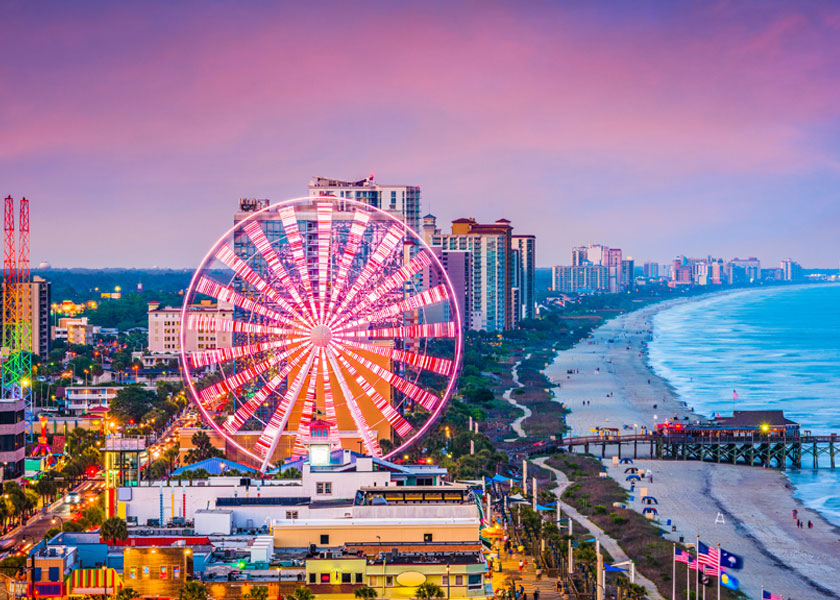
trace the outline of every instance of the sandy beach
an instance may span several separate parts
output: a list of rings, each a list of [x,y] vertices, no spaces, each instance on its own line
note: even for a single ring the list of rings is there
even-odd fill
[[[814,512],[806,509],[793,498],[782,473],[766,469],[695,462],[639,460],[637,466],[654,471],[654,483],[642,483],[658,500],[661,520],[671,519],[678,531],[672,533],[668,527],[668,539],[693,541],[698,532],[705,543],[720,544],[728,550],[744,556],[746,563],[743,571],[733,573],[740,581],[742,591],[753,598],[760,598],[761,586],[788,599],[840,598],[840,532]],[[655,313],[684,299],[643,308],[609,321],[572,349],[561,353],[545,371],[550,380],[560,386],[555,389],[555,401],[564,403],[573,411],[566,417],[574,435],[587,435],[594,427],[618,427],[625,435],[644,426],[650,428],[668,418],[703,419],[677,399],[667,383],[652,373],[646,362],[643,343],[650,338],[651,320]],[[814,529],[798,529],[792,515],[794,509],[798,510],[800,520],[814,522]],[[623,466],[619,469],[606,460],[611,475],[625,486]],[[642,507],[637,493],[630,506],[640,511]],[[714,523],[719,512],[723,517],[723,523]]]

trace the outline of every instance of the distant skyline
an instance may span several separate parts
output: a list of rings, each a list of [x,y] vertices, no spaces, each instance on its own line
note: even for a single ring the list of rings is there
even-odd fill
[[[454,218],[510,219],[517,233],[536,234],[538,267],[569,263],[571,246],[598,242],[620,248],[637,261],[669,262],[676,256],[758,257],[770,267],[789,256],[807,267],[836,268],[840,262],[840,7],[836,2],[637,2],[627,3],[363,2],[359,3],[193,2],[32,2],[13,0],[0,5],[4,48],[0,64],[0,193],[32,200],[32,264],[47,261],[56,267],[195,267],[217,237],[229,227],[240,196],[281,200],[304,195],[314,174],[355,180],[373,172],[379,182],[421,185],[423,213],[434,213],[442,230]]]

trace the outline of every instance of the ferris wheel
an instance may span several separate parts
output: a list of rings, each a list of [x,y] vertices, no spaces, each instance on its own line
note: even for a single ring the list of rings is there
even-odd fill
[[[436,253],[412,230],[390,213],[354,200],[326,196],[301,198],[267,206],[242,218],[216,242],[200,264],[183,299],[180,333],[181,363],[190,396],[206,423],[225,439],[228,446],[266,471],[283,458],[306,455],[311,431],[327,436],[330,448],[360,450],[371,456],[396,457],[422,437],[440,416],[451,395],[460,365],[462,338],[460,309],[451,283]]]

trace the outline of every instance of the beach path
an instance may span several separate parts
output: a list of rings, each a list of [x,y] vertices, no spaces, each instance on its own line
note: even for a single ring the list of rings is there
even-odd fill
[[[511,427],[514,432],[520,438],[527,437],[522,425],[523,421],[532,415],[532,411],[527,407],[514,400],[512,396],[513,391],[522,387],[518,374],[518,371],[521,361],[517,361],[512,368],[512,379],[515,385],[504,392],[503,397],[506,401],[515,407],[523,411],[523,415],[519,417],[511,423]],[[525,358],[527,360],[532,355],[528,354]]]
[[[563,472],[547,464],[548,457],[540,457],[531,462],[555,474],[557,484],[553,491],[562,511],[568,516],[585,527],[592,535],[600,540],[601,545],[613,558],[615,562],[622,562],[630,559],[615,540],[607,535],[603,530],[574,508],[562,500],[563,491],[567,488],[570,482]],[[664,600],[663,596],[659,593],[654,583],[636,571],[636,583],[643,585],[647,588],[649,597],[653,600]]]

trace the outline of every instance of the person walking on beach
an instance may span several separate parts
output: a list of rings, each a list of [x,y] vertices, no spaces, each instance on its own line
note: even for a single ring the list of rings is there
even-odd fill
[[[808,528],[811,529],[813,528],[813,525],[811,521],[809,519],[808,524]]]
[[[521,561],[520,559],[518,567],[520,573],[522,573],[524,567],[524,563],[522,559]]]

